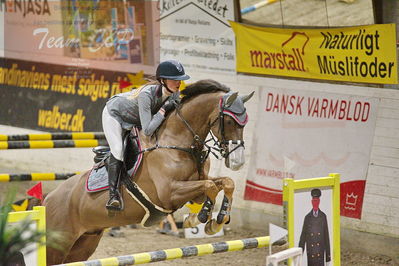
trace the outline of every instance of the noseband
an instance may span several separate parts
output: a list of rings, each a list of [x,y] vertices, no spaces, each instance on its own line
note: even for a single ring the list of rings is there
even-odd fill
[[[194,137],[194,141],[202,146],[207,148],[206,155],[204,161],[208,156],[211,152],[218,160],[219,158],[216,152],[218,152],[225,159],[233,152],[240,147],[244,147],[244,140],[226,140],[225,136],[224,119],[225,113],[223,113],[227,110],[221,102],[218,115],[213,122],[209,124],[210,129],[214,126],[217,121],[219,121],[219,127],[220,133],[222,140],[218,142],[218,140],[211,130],[210,130],[211,136],[208,140],[202,141],[198,134],[194,130],[184,117],[181,115],[180,111],[179,106],[176,106],[176,111],[181,120],[183,121],[186,126],[193,135]],[[227,151],[224,147],[230,144],[238,144],[232,151]],[[211,141],[213,141],[213,145],[211,146],[207,144]],[[222,103],[222,98],[221,101]]]
[[[210,131],[211,133],[211,138],[214,142],[214,143],[218,148],[220,153],[223,158],[227,158],[230,154],[240,147],[244,147],[244,141],[242,140],[226,140],[225,135],[224,118],[226,109],[221,98],[221,100],[218,117],[209,125],[211,129],[216,122],[217,121],[219,121],[219,129],[222,140],[220,141],[217,140],[212,131]],[[230,145],[228,144],[237,144],[237,145],[234,149],[230,151],[225,151],[227,150],[223,147]]]

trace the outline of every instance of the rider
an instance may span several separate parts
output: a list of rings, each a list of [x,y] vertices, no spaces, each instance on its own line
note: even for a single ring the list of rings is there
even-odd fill
[[[159,64],[156,71],[156,76],[157,82],[151,82],[137,89],[127,92],[115,95],[108,100],[102,114],[102,121],[104,133],[110,147],[111,154],[108,163],[109,193],[109,200],[105,207],[110,210],[121,210],[122,206],[120,195],[118,189],[118,179],[121,171],[123,158],[123,130],[131,130],[133,126],[139,127],[145,135],[151,136],[164,120],[167,113],[174,109],[175,103],[179,97],[179,88],[182,80],[186,80],[190,78],[185,72],[182,64],[175,60],[167,60]]]

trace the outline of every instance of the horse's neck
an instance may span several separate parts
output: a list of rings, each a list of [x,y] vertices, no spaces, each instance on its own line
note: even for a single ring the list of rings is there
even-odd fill
[[[205,138],[209,132],[209,124],[210,118],[217,109],[221,93],[212,93],[208,94],[199,95],[191,99],[187,103],[183,104],[180,110],[181,115],[187,122],[193,130],[201,139],[205,139]],[[182,144],[186,142],[187,145],[191,144],[194,136],[175,111],[165,122],[164,128],[160,132],[160,140],[168,142],[172,141],[176,144]]]

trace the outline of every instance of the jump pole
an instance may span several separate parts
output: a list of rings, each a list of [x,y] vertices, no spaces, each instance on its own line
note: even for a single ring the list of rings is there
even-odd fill
[[[268,236],[262,236],[264,237],[249,238],[245,239],[220,242],[177,248],[148,252],[102,259],[71,263],[58,265],[59,266],[88,266],[93,265],[100,266],[116,266],[135,265],[155,262],[175,259],[187,257],[200,256],[204,255],[248,249],[265,247],[269,245],[270,237]]]
[[[76,148],[89,147],[104,146],[108,145],[105,139],[79,139],[75,140],[40,140],[18,141],[0,141],[0,149],[32,149],[55,148]]]
[[[80,172],[77,172],[73,173],[35,173],[13,174],[1,174],[0,172],[0,182],[9,182],[28,181],[48,181],[61,180],[65,180],[76,174],[80,174]]]
[[[105,136],[103,132],[67,132],[65,133],[60,132],[56,133],[33,134],[4,135],[0,134],[0,141],[18,141],[39,140],[61,140],[88,139],[105,139]]]

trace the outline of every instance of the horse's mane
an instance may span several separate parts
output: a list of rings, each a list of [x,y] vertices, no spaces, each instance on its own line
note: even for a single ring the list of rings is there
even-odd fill
[[[230,88],[216,81],[209,79],[204,79],[206,80],[201,80],[196,82],[189,85],[183,90],[181,92],[182,96],[183,94],[182,102],[186,101],[186,100],[198,95],[206,93],[219,92],[219,91],[224,92],[229,92]]]

